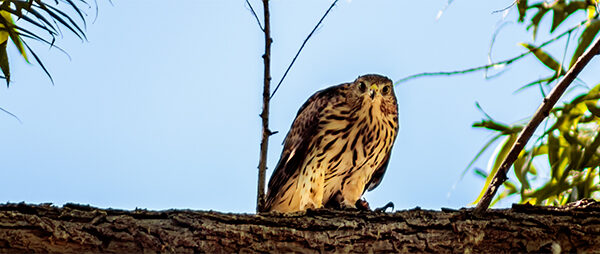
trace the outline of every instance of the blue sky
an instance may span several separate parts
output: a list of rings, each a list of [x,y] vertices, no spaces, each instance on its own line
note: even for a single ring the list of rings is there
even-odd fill
[[[162,209],[184,208],[233,212],[253,212],[255,207],[256,175],[259,156],[263,36],[243,0],[181,0],[168,3],[152,0],[113,1],[113,6],[101,0],[97,20],[87,26],[88,41],[82,42],[67,33],[58,43],[71,57],[42,45],[34,45],[54,78],[54,86],[39,67],[26,64],[13,48],[10,53],[13,84],[8,88],[0,88],[0,106],[19,116],[22,124],[5,114],[0,114],[0,202],[56,203],[77,202],[101,207]],[[486,64],[492,35],[506,13],[491,13],[510,5],[512,1],[454,1],[438,21],[435,17],[447,1],[341,0],[311,39],[272,101],[270,129],[280,131],[270,139],[268,166],[274,168],[282,148],[281,143],[300,105],[316,90],[351,80],[362,74],[379,73],[396,80],[420,72],[454,70]],[[396,89],[401,111],[401,129],[385,178],[379,187],[365,196],[373,207],[393,201],[398,209],[420,206],[424,208],[465,207],[476,198],[484,181],[469,172],[448,195],[464,168],[490,136],[489,132],[470,128],[472,123],[483,118],[475,106],[476,100],[495,119],[513,122],[532,114],[542,99],[538,89],[533,89],[514,95],[514,91],[523,84],[548,74],[548,70],[529,57],[498,78],[486,80],[481,73],[450,77],[423,78],[400,84]],[[330,4],[330,0],[273,0],[271,14],[273,35],[272,66],[273,80],[278,81],[304,39]],[[520,24],[514,23],[516,11],[513,7],[504,20],[510,22],[499,32],[493,53],[494,59],[506,59],[524,51],[516,43],[532,39]],[[599,65],[596,59],[582,75],[589,78]],[[489,153],[476,165],[485,169]],[[252,0],[255,9],[262,10],[261,1]],[[542,42],[548,26],[540,28]]]

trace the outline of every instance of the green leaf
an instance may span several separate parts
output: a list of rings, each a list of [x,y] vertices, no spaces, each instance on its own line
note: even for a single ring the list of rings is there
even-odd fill
[[[17,30],[16,31],[16,26],[12,18],[12,15],[8,12],[4,11],[0,11],[0,13],[1,17],[6,21],[1,23],[7,23],[6,31],[1,31],[2,35],[0,35],[0,41],[3,41],[8,39],[4,38],[4,33],[8,34],[20,53],[23,58],[29,63],[29,61],[26,53],[21,39]],[[0,26],[4,28],[4,24]]]
[[[9,35],[8,30],[4,25],[0,23],[0,43],[3,43],[8,40]],[[4,17],[4,11],[0,11],[1,16]]]
[[[597,99],[600,98],[600,83],[599,83],[590,90],[586,96],[588,97],[592,97]]]
[[[556,75],[552,75],[552,76],[544,78],[538,79],[540,80],[533,81],[517,89],[515,92],[516,93],[523,91],[523,90],[532,86],[537,85],[544,83],[546,83],[547,84],[552,82],[557,78]]]
[[[600,146],[600,135],[596,135],[593,140],[589,145],[584,147],[584,151],[583,158],[580,163],[580,167],[586,167],[589,162],[592,158],[592,156],[596,154],[597,151]]]
[[[564,74],[565,72],[564,68],[562,68],[558,61],[557,61],[551,56],[543,50],[532,45],[527,43],[520,43],[520,45],[526,48],[532,52],[540,62],[542,62],[544,65],[558,73]]]
[[[588,5],[587,1],[571,1],[567,4],[563,1],[556,1],[552,6],[553,12],[554,14],[553,19],[553,23],[550,31],[551,33],[565,20],[572,14],[578,11],[587,9]]]
[[[460,178],[462,179],[463,177],[466,173],[471,167],[479,158],[489,147],[491,145],[499,138],[503,136],[501,135],[496,135],[496,136],[489,140],[480,150],[476,155],[469,163],[466,168],[465,168],[461,174]]]
[[[559,4],[555,4],[552,9],[553,9],[553,18],[552,25],[550,31],[551,34],[566,18],[567,16],[567,14],[565,11],[563,6]]]
[[[550,10],[542,5],[540,5],[536,8],[538,8],[538,11],[531,20],[531,24],[528,27],[528,29],[532,27],[533,25],[533,40],[535,40],[539,26],[539,24],[544,15]]]
[[[589,5],[590,4],[586,1],[570,1],[566,7],[564,8],[566,13],[568,13],[568,15],[570,15],[580,10],[587,10]]]
[[[582,55],[589,46],[598,33],[600,29],[600,20],[598,19],[593,19],[587,26],[581,35],[579,39],[579,43],[571,59],[570,63],[569,68],[573,66],[581,55]]]
[[[517,134],[513,134],[508,137],[504,143],[500,145],[500,149],[497,154],[496,158],[494,160],[494,164],[491,169],[489,169],[490,173],[487,177],[484,186],[481,191],[477,198],[472,204],[478,203],[483,196],[489,186],[491,181],[495,176],[502,162],[506,157],[512,146],[516,140],[518,135]]]
[[[547,144],[548,150],[548,156],[549,164],[552,165],[558,165],[560,146],[559,140],[552,134],[549,134],[548,137],[548,146]]]
[[[563,132],[562,135],[563,138],[570,144],[568,145],[575,146],[580,145],[580,141],[575,137],[571,135],[567,132]]]
[[[54,45],[56,39],[63,36],[63,30],[69,31],[82,40],[86,40],[84,30],[86,23],[86,16],[83,11],[85,7],[91,7],[87,0],[57,0],[53,1],[35,0],[0,0],[0,43],[6,41],[8,36],[13,41],[23,58],[30,63],[30,56],[37,65],[38,63],[53,83],[52,78],[39,57],[31,48],[27,43],[29,39],[39,41],[64,52],[65,51]],[[13,20],[14,18],[24,26],[17,26]]]
[[[585,103],[585,104],[589,112],[591,112],[594,116],[599,117],[600,117],[600,108],[596,106],[597,102],[598,101],[589,101]]]
[[[475,168],[475,173],[476,175],[481,177],[483,178],[487,178],[488,174],[484,171],[479,168]]]
[[[577,170],[580,171],[580,168],[578,168],[578,164],[579,166],[581,159],[582,161],[582,149],[580,144],[579,143],[579,139],[578,141],[575,137],[571,137],[575,140],[571,141],[568,142],[570,142],[570,146],[568,148],[569,154],[568,152],[569,158],[568,157],[569,163],[569,169],[573,170]],[[570,135],[563,133],[565,138]],[[576,142],[574,143],[571,142]]]
[[[507,181],[503,183],[504,189],[493,201],[490,205],[490,206],[494,206],[497,202],[509,196],[513,195],[517,193],[517,188],[515,184],[509,181]]]
[[[7,40],[4,41],[4,42],[0,44],[0,68],[2,71],[8,87],[10,80],[10,73],[8,60],[7,47]]]
[[[569,154],[566,150],[560,153],[560,158],[558,159],[556,164],[551,165],[551,182],[553,181],[555,182],[567,176],[564,173],[569,171],[567,168],[570,166],[569,161]]]
[[[519,16],[518,21],[522,23],[523,22],[526,15],[526,13],[528,5],[527,4],[527,0],[518,0],[517,2],[517,6],[519,14]]]
[[[514,164],[514,171],[516,176],[518,180],[521,184],[521,188],[524,190],[526,189],[530,189],[530,185],[526,175],[529,170],[528,169],[531,164],[530,163],[530,162],[532,158],[532,153],[523,151],[521,153],[515,161]]]
[[[499,131],[505,134],[519,133],[522,129],[524,127],[520,126],[507,126],[501,123],[499,123],[493,120],[482,120],[481,122],[477,122],[473,123],[472,127],[477,128],[485,128],[491,130]]]

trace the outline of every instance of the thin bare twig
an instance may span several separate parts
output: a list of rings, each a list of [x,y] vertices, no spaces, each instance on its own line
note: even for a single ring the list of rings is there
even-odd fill
[[[563,56],[561,62],[559,66],[559,70],[557,71],[556,72],[556,79],[560,78],[560,77],[564,72],[564,63],[567,55],[568,47],[569,49],[569,44],[571,40],[571,34],[570,32],[568,38],[567,36],[566,44],[564,49]]]
[[[508,24],[512,23],[510,22],[502,22],[495,30],[491,40],[490,45],[488,52],[488,64],[490,64],[494,63],[492,56],[493,48],[497,37],[501,29]],[[501,71],[497,73],[492,75],[488,75],[488,69],[486,69],[484,73],[484,77],[487,79],[490,79],[496,76],[498,76],[504,73],[504,71]]]
[[[256,209],[259,213],[264,206],[265,195],[266,167],[268,144],[268,139],[272,133],[269,129],[269,117],[270,85],[271,78],[270,73],[271,45],[272,41],[270,33],[270,23],[269,0],[263,0],[264,14],[264,20],[265,52],[263,56],[264,64],[264,76],[263,99],[263,109],[260,115],[262,119],[262,137],[260,147],[260,156],[258,169],[259,169],[258,176],[257,205]]]
[[[508,6],[502,9],[493,11],[492,14],[493,14],[505,11],[509,9],[519,2],[519,0],[516,0],[512,2],[511,5]]]
[[[1,111],[11,116],[21,123],[22,125],[22,121],[14,114],[8,111],[1,107],[0,106],[0,111]]]
[[[443,9],[439,10],[437,15],[435,21],[436,19],[436,21],[440,19],[444,12],[448,9],[451,4],[452,4],[453,0],[448,0],[446,4]]]
[[[417,78],[421,77],[430,76],[446,76],[469,73],[482,70],[486,70],[486,71],[490,68],[500,66],[507,65],[524,57],[530,54],[535,50],[540,49],[558,40],[564,36],[570,33],[585,23],[584,21],[576,26],[571,28],[557,36],[541,44],[533,50],[529,50],[515,57],[502,61],[481,66],[467,69],[454,71],[436,72],[428,72],[420,73],[408,76],[399,80],[395,82],[395,85]]]
[[[246,2],[250,9],[258,24],[258,25],[263,32],[264,32],[264,29],[257,14],[253,8],[251,4],[248,0],[246,0]]]
[[[510,168],[541,122],[549,115],[550,111],[572,82],[576,79],[577,75],[581,72],[594,56],[600,54],[600,37],[594,41],[591,47],[587,49],[585,53],[579,57],[575,64],[571,68],[543,101],[536,111],[534,115],[530,121],[520,133],[516,141],[511,148],[505,159],[502,162],[496,174],[475,209],[474,212],[479,214],[487,210],[500,185],[502,185],[507,179],[507,174]]]
[[[306,38],[290,64],[286,70],[280,81],[278,83],[270,97],[271,98],[273,97],[279,88],[285,78],[293,65],[301,52],[308,41],[317,29],[328,14],[338,1],[339,0],[335,0],[330,6],[310,33]]]

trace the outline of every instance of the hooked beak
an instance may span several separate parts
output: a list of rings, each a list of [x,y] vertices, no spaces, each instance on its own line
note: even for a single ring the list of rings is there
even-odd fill
[[[379,90],[376,84],[372,84],[370,88],[369,94],[371,98],[372,99],[373,99],[375,95],[378,91]]]

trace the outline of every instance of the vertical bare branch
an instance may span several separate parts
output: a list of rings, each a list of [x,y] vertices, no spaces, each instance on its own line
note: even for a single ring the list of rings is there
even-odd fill
[[[542,103],[539,107],[530,121],[521,132],[505,159],[503,161],[485,193],[475,208],[475,213],[482,213],[488,208],[499,187],[507,180],[507,174],[510,168],[541,122],[548,116],[550,111],[568,87],[575,79],[578,75],[595,55],[600,54],[600,37],[595,40],[591,47],[582,55],[564,77],[552,90],[544,99]]]
[[[264,27],[263,29],[265,37],[265,52],[263,56],[264,64],[264,76],[263,99],[263,109],[261,114],[262,122],[262,138],[260,146],[260,157],[258,169],[259,169],[258,180],[257,203],[257,212],[261,211],[264,204],[265,194],[266,163],[267,159],[268,141],[270,135],[272,134],[268,127],[269,119],[270,84],[271,79],[270,72],[270,62],[271,46],[272,40],[270,36],[270,23],[269,0],[263,0],[264,14]]]

